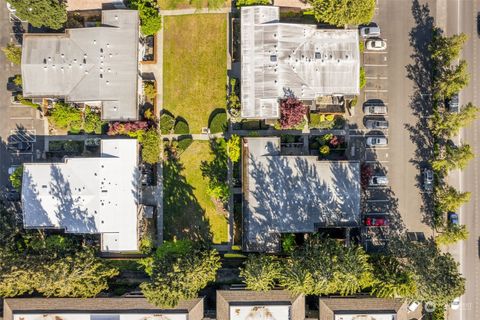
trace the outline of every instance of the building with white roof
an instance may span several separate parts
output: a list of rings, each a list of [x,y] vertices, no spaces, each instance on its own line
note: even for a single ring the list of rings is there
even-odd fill
[[[111,139],[101,141],[101,156],[93,158],[66,158],[62,163],[40,163],[24,164],[24,168],[22,184],[22,203],[24,223],[24,228],[64,229],[65,233],[90,234],[101,234],[101,250],[105,252],[138,251],[138,229],[137,225],[138,201],[138,145],[136,139]]]
[[[250,6],[241,8],[241,114],[242,118],[265,119],[275,119],[280,117],[278,100],[286,96],[293,95],[302,100],[312,100],[325,96],[351,96],[359,94],[360,55],[358,30],[338,29],[318,29],[316,25],[285,23],[279,22],[280,16],[279,7],[271,6]]]
[[[30,98],[61,98],[69,102],[85,103],[102,106],[102,118],[109,121],[116,120],[125,121],[138,119],[138,86],[139,74],[138,70],[139,26],[139,19],[137,10],[108,10],[102,12],[102,25],[98,27],[71,29],[67,29],[63,34],[24,34],[22,50],[22,80],[23,96]]]
[[[369,296],[355,296],[353,297],[323,297],[319,298],[319,320],[410,320],[422,318],[420,307],[418,312],[407,312],[407,303],[405,299],[389,299],[377,298]]]

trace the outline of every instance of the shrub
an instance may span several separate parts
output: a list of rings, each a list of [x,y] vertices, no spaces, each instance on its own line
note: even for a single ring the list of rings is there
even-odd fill
[[[226,130],[227,126],[227,114],[224,112],[217,112],[213,117],[210,122],[209,128],[211,133],[218,133],[223,132]]]
[[[94,112],[88,105],[85,109],[84,116],[84,129],[86,133],[94,133],[101,134],[102,132],[102,127],[104,123],[101,121],[100,114],[99,112]]]
[[[187,137],[185,138],[179,139],[177,146],[177,149],[184,151],[192,144],[193,140],[191,137]]]
[[[360,89],[363,89],[364,88],[366,84],[366,80],[365,69],[362,67],[360,67]]]
[[[324,155],[325,156],[329,154],[330,152],[330,147],[328,145],[325,145],[321,146],[319,150],[321,155]]]
[[[154,83],[149,81],[150,82],[144,82],[144,93],[148,100],[152,101],[155,99],[156,95],[156,89]]]
[[[54,106],[50,113],[50,120],[55,127],[62,129],[72,128],[73,129],[80,129],[82,125],[82,115],[81,111],[77,108],[68,104],[61,102],[57,102]]]
[[[187,134],[190,132],[189,129],[188,123],[183,119],[178,117],[175,125],[174,128],[174,133],[177,134]]]
[[[365,45],[363,40],[362,39],[359,43],[359,50],[361,54],[363,53],[365,49]]]
[[[20,192],[22,184],[23,170],[23,166],[18,166],[14,171],[9,177],[9,179],[11,183],[13,188],[19,192]]]
[[[18,94],[16,97],[17,100],[23,105],[29,106],[35,109],[39,109],[37,108],[41,107],[37,104],[32,102],[32,100],[24,98],[21,94]]]
[[[293,252],[296,246],[295,235],[291,233],[284,235],[284,237],[282,243],[282,248],[285,253],[289,253]]]
[[[270,0],[237,0],[235,3],[237,7],[247,6],[262,5],[269,5],[271,4]]]
[[[221,183],[219,182],[218,184],[209,186],[207,188],[207,193],[212,197],[219,200],[225,204],[228,200],[230,196],[230,191],[229,187],[227,183]]]
[[[144,133],[148,127],[148,123],[145,121],[136,121],[132,122],[124,122],[126,123],[119,122],[109,123],[109,129],[107,133],[109,135],[127,135],[133,138],[139,138],[140,141]]]
[[[309,124],[310,128],[326,129],[330,129],[334,127],[334,122],[328,121],[326,119],[325,114],[311,113],[310,116],[310,120]]]
[[[19,74],[18,74],[13,78],[13,82],[16,86],[21,87],[22,87],[22,76]]]
[[[146,36],[153,35],[159,31],[161,27],[161,17],[160,17],[156,0],[130,0],[128,6],[132,9],[138,10],[141,23],[140,29],[142,34]]]
[[[175,119],[174,118],[171,114],[167,113],[163,113],[160,117],[160,129],[162,134],[169,134],[171,133],[175,123]]]
[[[350,105],[350,107],[353,107],[357,105],[358,101],[358,97],[356,96],[351,100]]]
[[[335,116],[333,114],[329,114],[325,116],[326,121],[332,122],[333,120],[334,122]]]
[[[240,152],[241,154],[240,145],[240,137],[237,135],[232,135],[230,139],[227,142],[227,152],[228,156],[233,163],[237,162],[240,158]]]
[[[21,47],[17,46],[12,43],[9,43],[6,47],[2,48],[2,50],[9,61],[17,65],[20,65],[21,63],[22,50]]]
[[[308,108],[299,100],[295,98],[289,98],[281,101],[280,110],[281,114],[280,121],[280,125],[282,129],[291,129],[302,123],[307,112]]]
[[[266,255],[249,255],[247,260],[244,264],[244,266],[240,268],[240,276],[242,277],[247,289],[255,291],[266,292],[273,289],[281,273],[281,266],[275,257]]]
[[[146,131],[143,137],[143,141],[141,141],[142,145],[142,148],[141,152],[143,161],[150,164],[154,164],[159,161],[160,151],[160,136],[156,128],[151,128]]]

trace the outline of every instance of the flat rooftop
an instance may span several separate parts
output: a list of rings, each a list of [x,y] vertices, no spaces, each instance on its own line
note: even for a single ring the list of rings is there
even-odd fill
[[[24,34],[23,39],[21,72],[22,70],[23,92],[24,97],[53,97],[64,98],[67,102],[102,103],[102,119],[107,120],[136,120],[138,116],[137,105],[138,87],[138,34],[139,19],[137,10],[107,10],[102,12],[102,23],[100,27],[68,29],[63,34]]]
[[[245,118],[253,118],[270,119],[279,118],[278,100],[288,95],[293,95],[300,99],[314,99],[319,96],[332,95],[359,95],[359,83],[360,61],[358,29],[318,29],[316,25],[285,23],[280,23],[279,7],[271,6],[250,6],[241,8],[241,98],[242,106],[241,115]]]
[[[107,252],[132,251],[138,250],[137,216],[138,208],[137,202],[138,198],[138,147],[136,139],[112,139],[101,141],[101,158],[66,158],[62,163],[40,163],[24,164],[24,169],[22,185],[22,203],[25,228],[53,228],[64,229],[66,233],[91,234],[101,234],[102,250]]]
[[[313,232],[322,227],[353,227],[358,226],[360,219],[360,166],[358,162],[342,161],[319,161],[317,156],[293,156],[281,155],[280,138],[274,137],[260,138],[244,138],[244,169],[246,173],[244,180],[244,227],[243,234],[244,248],[248,251],[261,251],[274,252],[280,250],[280,233],[302,233]]]

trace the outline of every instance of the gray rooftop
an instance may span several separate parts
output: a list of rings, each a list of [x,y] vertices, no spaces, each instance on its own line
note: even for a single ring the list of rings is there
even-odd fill
[[[106,120],[137,120],[138,44],[138,29],[139,21],[138,12],[134,10],[108,10],[102,12],[102,26],[89,28],[67,29],[63,34],[25,34],[23,38],[22,65],[23,95],[27,97],[58,97],[70,102],[102,102],[103,107],[102,118]]]
[[[243,235],[244,249],[248,251],[261,251],[274,252],[280,249],[280,233],[313,232],[320,227],[338,227],[357,226],[360,219],[360,167],[358,162],[340,161],[319,161],[317,156],[288,156],[280,154],[280,138],[273,137],[267,138],[244,138],[244,169],[246,173],[244,181],[244,228]]]
[[[279,118],[278,99],[291,94],[301,99],[314,99],[319,96],[330,95],[359,95],[359,73],[360,67],[358,30],[341,29],[318,29],[316,25],[284,23],[279,23],[279,8],[272,6],[252,6],[241,8],[241,84],[242,118]]]
[[[367,297],[351,297],[331,298],[323,297],[319,299],[319,320],[354,320],[358,319],[369,320],[406,320],[411,318],[407,316],[407,304],[404,299],[387,299]]]

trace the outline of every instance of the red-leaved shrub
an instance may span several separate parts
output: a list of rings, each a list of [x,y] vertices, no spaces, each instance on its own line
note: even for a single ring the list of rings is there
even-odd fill
[[[294,127],[301,123],[304,119],[304,117],[308,111],[308,107],[304,106],[302,102],[295,98],[288,98],[281,101],[280,110],[281,114],[280,123],[282,129],[289,129]]]

